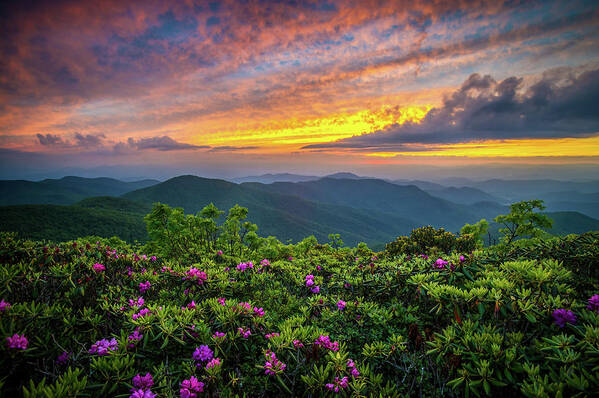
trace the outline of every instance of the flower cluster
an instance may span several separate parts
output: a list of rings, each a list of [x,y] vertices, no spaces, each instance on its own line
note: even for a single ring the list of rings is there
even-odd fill
[[[184,308],[184,309],[195,310],[196,308],[196,304],[194,300],[193,300],[185,307]]]
[[[8,337],[6,338],[7,342],[7,346],[12,349],[19,349],[23,350],[27,349],[28,345],[28,339],[23,335],[14,334],[12,337]]]
[[[271,265],[269,261],[267,260],[269,259],[263,259],[260,263],[261,266],[264,267],[269,266]]]
[[[311,287],[315,284],[314,279],[314,275],[310,274],[308,275],[306,275],[305,280],[306,280],[305,285],[306,283],[306,287]]]
[[[438,258],[435,262],[434,267],[440,269],[445,269],[449,263],[446,261],[440,258]]]
[[[337,302],[337,306],[339,310],[343,310],[346,306],[346,302],[342,300],[340,300]]]
[[[558,309],[554,311],[553,311],[552,315],[554,319],[555,324],[561,328],[563,328],[567,323],[574,324],[576,323],[576,317],[574,313],[570,310],[562,309]]]
[[[192,357],[196,362],[196,366],[200,366],[199,362],[204,362],[208,361],[213,358],[213,351],[206,345],[199,345],[201,346],[197,347],[192,355]]]
[[[318,285],[315,285],[314,279],[314,275],[310,274],[308,275],[306,275],[305,280],[306,278],[305,284],[306,282],[306,287],[312,288],[311,289],[312,293],[316,294],[320,292],[320,289]]]
[[[145,377],[138,374],[134,377],[132,381],[134,388],[132,388],[130,398],[153,398],[157,395],[150,391],[150,389],[153,385],[153,379],[150,373],[146,373]]]
[[[111,340],[103,339],[98,341],[92,345],[88,352],[91,354],[95,354],[99,356],[103,356],[107,355],[111,352],[117,351],[118,347],[118,343],[116,339],[112,338]]]
[[[246,263],[241,263],[237,265],[237,270],[243,272],[247,270],[248,269],[253,269],[254,266],[252,262],[251,261]]]
[[[302,348],[304,347],[303,343],[299,340],[295,339],[297,340],[293,340],[293,344],[295,348]]]
[[[144,304],[145,302],[143,298],[141,297],[140,297],[136,299],[129,299],[129,305],[130,307],[141,308]]]
[[[284,371],[287,366],[276,357],[275,353],[270,351],[266,351],[265,355],[266,359],[264,366],[265,374],[270,375],[275,375],[280,373]]]
[[[185,380],[181,383],[180,392],[180,398],[196,398],[198,393],[204,392],[204,383],[200,382],[196,377],[192,376],[191,375],[190,379]]]
[[[273,332],[273,333],[266,334],[265,337],[267,339],[269,339],[273,337],[279,336],[281,335],[277,332]]]
[[[249,328],[246,330],[244,328],[240,327],[238,329],[238,333],[245,339],[249,338],[249,337],[251,334],[251,332]]]
[[[338,378],[340,377],[335,377],[334,383],[329,383],[325,384],[325,386],[329,391],[333,391],[336,393],[348,387],[348,379],[346,376],[340,379]]]
[[[11,306],[11,304],[7,302],[2,299],[0,302],[0,313],[9,310]]]
[[[137,320],[138,319],[146,316],[151,315],[151,311],[147,308],[140,310],[139,313],[133,314],[132,317],[133,320]]]
[[[220,305],[225,306],[226,299],[224,298],[218,298],[218,300],[217,300],[219,304],[222,304]]]
[[[144,283],[140,282],[139,286],[139,290],[141,294],[143,294],[150,289],[151,285],[152,284],[148,281],[147,281]]]
[[[220,358],[216,358],[216,357],[208,361],[208,362],[205,367],[206,369],[207,370],[212,369],[221,365],[221,361]]]
[[[598,313],[599,313],[599,294],[596,294],[594,295],[588,299],[588,303],[587,309],[594,311]]]
[[[332,351],[338,351],[339,349],[339,344],[337,341],[331,342],[330,337],[328,336],[320,335],[316,340],[314,343],[315,345],[322,346]]]
[[[225,339],[225,333],[220,332],[216,331],[212,336],[213,339],[218,340],[224,341]]]
[[[143,334],[139,333],[139,328],[136,328],[133,333],[128,336],[129,345],[127,346],[130,348],[134,348],[137,343],[143,338]]]
[[[355,363],[352,359],[348,359],[347,363],[347,367],[349,368],[351,375],[355,378],[357,378],[360,374],[356,367]]]
[[[247,314],[251,312],[252,310],[252,309],[251,305],[247,302],[240,302],[236,308],[234,308],[234,311],[238,311],[242,314]]]
[[[198,285],[202,285],[207,278],[207,274],[204,272],[192,267],[184,274],[187,276],[182,279],[196,280],[198,284]]]
[[[56,362],[56,364],[60,366],[64,366],[69,360],[72,354],[66,351],[64,351],[57,357]]]
[[[99,263],[95,263],[92,268],[93,268],[94,271],[98,273],[101,272],[105,271],[105,266]]]
[[[263,317],[265,313],[262,307],[258,308],[256,307],[255,306],[253,310],[254,312],[254,316],[261,317]]]

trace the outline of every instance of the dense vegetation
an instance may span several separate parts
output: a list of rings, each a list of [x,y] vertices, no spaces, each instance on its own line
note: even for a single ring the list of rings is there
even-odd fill
[[[313,236],[288,246],[273,238],[259,238],[256,225],[247,221],[247,209],[235,206],[225,215],[214,206],[207,206],[196,215],[185,215],[183,210],[159,204],[145,217],[150,241],[143,248],[120,240],[90,237],[59,244],[18,239],[14,234],[0,234],[0,332],[4,342],[0,362],[2,395],[34,397],[93,396],[153,397],[238,396],[480,396],[591,396],[599,394],[599,232],[552,238],[540,228],[552,222],[540,213],[540,201],[513,205],[509,213],[495,220],[502,225],[500,245],[482,248],[481,239],[489,225],[485,222],[465,226],[459,236],[432,227],[417,229],[375,254],[364,243],[348,249],[336,234],[323,246]]]

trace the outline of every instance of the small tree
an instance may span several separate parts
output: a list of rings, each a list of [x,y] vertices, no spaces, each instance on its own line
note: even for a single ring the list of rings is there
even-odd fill
[[[484,243],[483,236],[488,232],[489,224],[486,219],[482,219],[476,223],[472,225],[466,224],[462,227],[459,234],[463,236],[467,235],[471,235],[475,239],[477,247],[482,247]]]
[[[543,210],[546,208],[541,200],[533,200],[529,201],[524,201],[516,203],[510,205],[510,213],[506,215],[498,215],[494,220],[497,224],[501,224],[505,227],[498,230],[504,236],[500,239],[505,243],[510,244],[517,238],[526,236],[539,237],[546,233],[541,228],[551,228],[553,224],[553,220],[541,213],[535,212],[535,210]]]

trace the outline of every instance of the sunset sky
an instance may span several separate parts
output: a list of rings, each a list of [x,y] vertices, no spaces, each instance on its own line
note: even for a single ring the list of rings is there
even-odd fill
[[[318,174],[341,171],[397,178],[434,176],[442,168],[447,176],[469,169],[471,178],[475,170],[534,170],[549,178],[556,170],[573,170],[568,177],[591,178],[590,171],[599,171],[599,4],[595,1],[361,1],[217,1],[103,1],[2,2],[0,9],[0,178],[45,177],[75,171],[117,176],[165,177],[182,173],[226,177],[275,172]]]

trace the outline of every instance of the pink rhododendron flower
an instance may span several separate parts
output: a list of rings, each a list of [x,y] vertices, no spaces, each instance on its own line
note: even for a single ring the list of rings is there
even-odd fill
[[[316,294],[320,292],[320,290],[319,286],[314,286],[311,290],[312,293]]]
[[[99,356],[103,356],[115,351],[118,349],[118,343],[114,337],[110,340],[104,339],[100,340],[93,344],[88,352],[91,354],[95,354]]]
[[[209,360],[213,358],[213,351],[206,345],[199,345],[201,346],[197,347],[192,355],[192,357],[195,361],[200,362],[204,362]]]
[[[293,340],[293,344],[295,348],[302,348],[304,347],[303,343],[299,340],[295,339],[297,340]]]
[[[206,370],[211,369],[220,365],[221,364],[221,360],[218,358],[212,358],[206,365]]]
[[[11,308],[11,304],[7,302],[2,299],[0,302],[0,313],[9,310]]]
[[[337,341],[331,342],[330,337],[328,336],[320,335],[316,340],[314,343],[315,345],[322,346],[332,351],[338,351],[339,349],[339,344]]]
[[[218,298],[217,302],[218,300],[218,304],[219,303],[223,306],[225,306],[225,303],[226,299],[224,298]]]
[[[346,304],[346,302],[342,300],[339,300],[337,304],[337,306],[339,310],[343,310],[345,308]]]
[[[151,374],[150,373],[146,373],[146,375],[142,377],[139,373],[133,378],[132,382],[135,389],[148,390],[153,386],[153,378]]]
[[[150,289],[151,285],[152,284],[148,281],[147,281],[144,283],[140,282],[139,286],[139,290],[141,294],[143,294]]]
[[[250,338],[248,337],[252,334],[251,333],[250,329],[245,330],[244,328],[240,327],[238,329],[238,333],[245,339]]]
[[[266,360],[264,366],[265,374],[270,375],[274,375],[280,373],[284,371],[287,366],[276,357],[275,353],[268,351],[265,354]]]
[[[95,263],[92,268],[93,268],[94,271],[98,273],[101,272],[105,271],[105,266],[99,263]]]
[[[191,375],[190,379],[185,380],[181,383],[180,394],[180,398],[196,398],[198,393],[204,392],[204,383],[200,382],[196,377],[192,376]]]
[[[253,310],[254,312],[254,316],[261,317],[263,317],[265,313],[262,307],[258,308],[256,307],[255,306]]]
[[[7,337],[6,339],[8,348],[15,349],[19,349],[23,350],[27,349],[28,345],[28,339],[23,335],[14,334],[12,337]]]
[[[145,302],[143,298],[141,297],[140,297],[136,299],[129,299],[129,305],[130,307],[141,308],[144,304]]]

